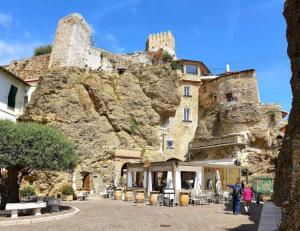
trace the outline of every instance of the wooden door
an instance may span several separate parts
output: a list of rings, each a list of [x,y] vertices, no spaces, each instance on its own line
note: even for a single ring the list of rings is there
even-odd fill
[[[86,191],[90,191],[91,180],[90,175],[92,174],[87,174],[87,176],[85,178],[84,183],[85,189]]]

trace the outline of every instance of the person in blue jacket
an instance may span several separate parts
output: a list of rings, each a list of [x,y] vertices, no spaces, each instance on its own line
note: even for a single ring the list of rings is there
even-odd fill
[[[242,190],[241,185],[239,181],[238,179],[236,182],[236,184],[232,185],[226,185],[232,189],[232,204],[233,214],[237,215],[240,214],[240,200],[242,196]]]

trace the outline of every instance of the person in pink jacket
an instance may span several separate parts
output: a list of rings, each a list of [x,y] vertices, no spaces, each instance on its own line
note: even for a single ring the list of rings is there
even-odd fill
[[[249,185],[246,185],[244,190],[243,191],[243,197],[245,210],[246,214],[250,215],[249,214],[250,204],[251,204],[252,198],[252,191]]]

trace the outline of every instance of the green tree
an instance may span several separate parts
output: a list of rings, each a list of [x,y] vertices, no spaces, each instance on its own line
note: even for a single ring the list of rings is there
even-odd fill
[[[51,53],[52,49],[52,45],[43,45],[45,46],[41,46],[35,47],[34,52],[34,56],[37,56],[45,54]]]
[[[66,171],[74,169],[78,161],[78,156],[75,151],[74,144],[56,129],[43,125],[32,123],[15,123],[8,121],[0,120],[0,169],[2,168],[1,174],[5,172],[5,177],[1,175],[1,180],[0,191],[2,200],[1,203],[1,209],[5,208],[6,203],[19,202],[19,190],[23,177],[29,174],[34,170],[62,171]],[[3,171],[4,168],[7,171]]]

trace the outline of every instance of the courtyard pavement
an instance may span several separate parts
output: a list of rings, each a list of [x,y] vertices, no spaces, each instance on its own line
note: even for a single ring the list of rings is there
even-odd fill
[[[94,199],[94,200],[75,202],[69,202],[64,204],[79,208],[80,212],[73,217],[58,221],[52,221],[34,224],[9,226],[4,228],[7,231],[40,231],[57,231],[82,230],[86,231],[90,230],[97,231],[149,231],[157,231],[155,230],[172,231],[182,230],[189,231],[198,231],[207,230],[211,231],[222,230],[234,230],[253,231],[258,229],[259,222],[262,206],[253,204],[251,208],[251,216],[241,215],[236,216],[232,214],[230,204],[218,204],[202,205],[183,207],[161,207],[135,204],[130,202],[109,200],[110,199]]]

